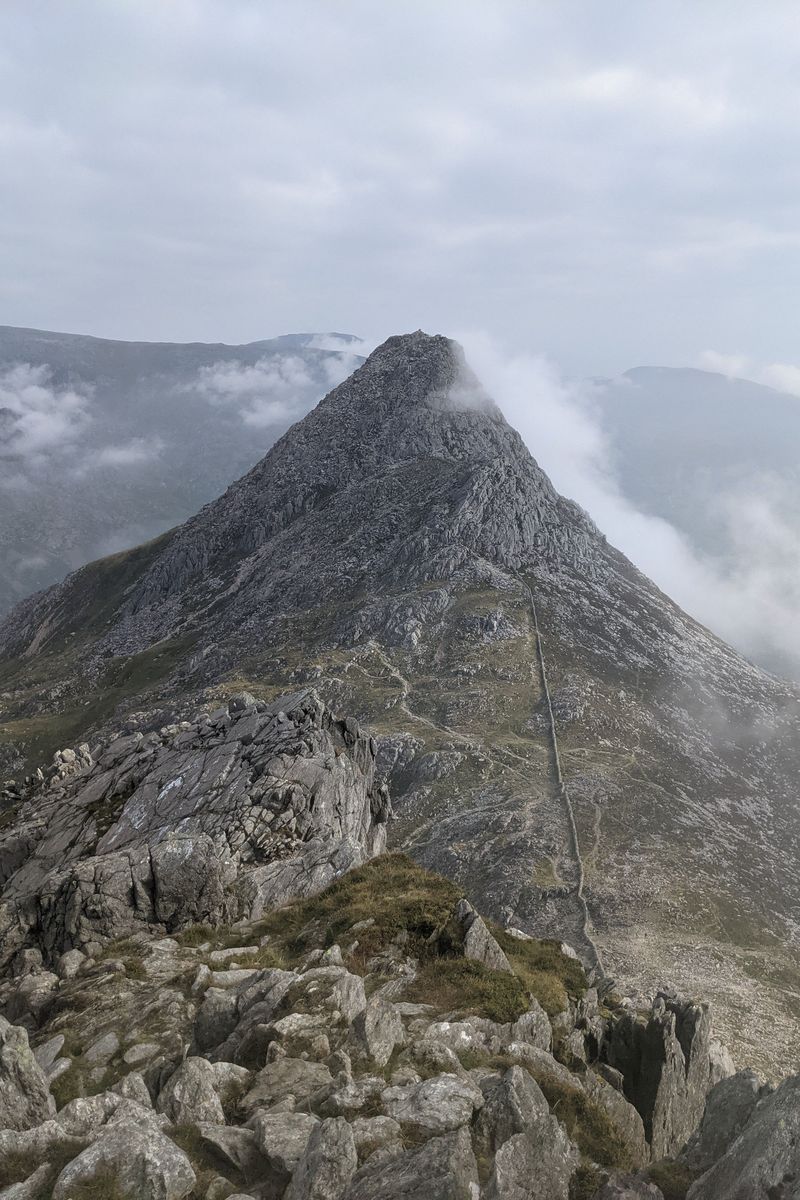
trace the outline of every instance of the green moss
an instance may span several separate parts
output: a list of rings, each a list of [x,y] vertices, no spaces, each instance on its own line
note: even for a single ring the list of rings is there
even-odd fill
[[[580,963],[564,954],[558,942],[550,940],[520,940],[492,923],[492,932],[509,959],[515,972],[528,990],[538,1000],[550,1017],[568,1008],[570,1000],[577,1000],[585,994],[588,986],[585,973]]]

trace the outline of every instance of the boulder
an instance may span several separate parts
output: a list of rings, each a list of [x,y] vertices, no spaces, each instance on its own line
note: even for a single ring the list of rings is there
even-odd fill
[[[532,998],[529,1010],[520,1016],[511,1026],[509,1042],[524,1042],[547,1052],[552,1049],[552,1029],[548,1016],[538,1001]]]
[[[356,1016],[351,1029],[351,1039],[358,1051],[377,1066],[382,1067],[386,1065],[395,1047],[404,1041],[404,1033],[402,1020],[392,1005],[373,997],[369,1001],[363,1011]]]
[[[386,1114],[398,1122],[424,1134],[433,1135],[444,1133],[468,1124],[471,1120],[474,1112],[484,1105],[483,1095],[472,1081],[452,1074],[443,1074],[418,1083],[399,1087],[391,1087],[382,1093],[382,1102]]]
[[[386,1116],[376,1116],[364,1118],[355,1118],[351,1123],[358,1158],[361,1163],[377,1150],[396,1146],[398,1150],[402,1148],[401,1141],[401,1127],[395,1120]]]
[[[66,1133],[78,1137],[90,1137],[105,1124],[121,1103],[122,1098],[119,1093],[108,1091],[87,1097],[77,1097],[65,1104],[59,1111],[56,1119]]]
[[[25,1180],[12,1185],[1,1192],[2,1200],[39,1200],[44,1193],[45,1186],[50,1175],[50,1168],[47,1163],[43,1163]]]
[[[268,1064],[256,1075],[253,1085],[240,1102],[240,1109],[248,1117],[258,1109],[266,1107],[288,1095],[292,1095],[299,1104],[306,1103],[315,1092],[333,1083],[333,1077],[328,1067],[321,1063],[285,1057]]]
[[[0,1128],[19,1130],[29,1129],[47,1120],[52,1114],[55,1107],[50,1095],[47,1077],[38,1063],[30,1047],[27,1033],[22,1027],[12,1025],[4,1018],[0,1016]]]
[[[339,1085],[330,1089],[317,1100],[318,1111],[326,1116],[343,1116],[349,1119],[358,1115],[365,1106],[372,1106],[377,1098],[388,1088],[386,1082],[382,1077],[372,1076],[361,1076],[354,1079],[347,1079]]]
[[[489,930],[483,919],[465,898],[456,905],[455,916],[462,928],[464,936],[463,956],[478,962],[492,970],[512,972],[511,963]]]
[[[541,1116],[548,1114],[549,1108],[546,1098],[537,1084],[527,1071],[518,1066],[512,1066],[491,1086],[487,1087],[485,1102],[476,1119],[476,1137],[479,1145],[488,1153],[493,1153],[512,1136],[522,1132]]]
[[[719,1082],[709,1093],[701,1125],[691,1137],[680,1158],[692,1169],[698,1171],[706,1171],[724,1155],[745,1127],[759,1101],[767,1090],[753,1071],[742,1071]]]
[[[783,1081],[777,1089],[758,1103],[744,1127],[722,1158],[693,1184],[687,1194],[687,1200],[784,1200],[796,1196],[800,1171],[800,1074]]]
[[[251,1124],[259,1151],[275,1171],[285,1173],[287,1177],[293,1172],[305,1150],[311,1135],[318,1122],[316,1117],[307,1113],[281,1112],[259,1112],[254,1117]]]
[[[357,1155],[352,1130],[344,1118],[330,1118],[319,1123],[314,1128],[284,1196],[284,1200],[341,1200],[357,1168]]]
[[[366,1163],[357,1173],[345,1194],[345,1200],[388,1200],[395,1197],[405,1200],[473,1200],[478,1194],[478,1170],[468,1131],[463,1128],[455,1132],[428,1140],[420,1148],[407,1151],[379,1161]]]
[[[252,1129],[235,1126],[209,1125],[200,1124],[197,1128],[203,1142],[214,1150],[216,1154],[238,1171],[248,1180],[261,1178],[268,1170],[268,1163],[261,1153],[256,1135]]]
[[[225,1118],[221,1102],[217,1092],[214,1065],[204,1058],[190,1057],[178,1066],[159,1093],[156,1103],[157,1110],[166,1115],[174,1124],[225,1124]]]
[[[570,1179],[580,1162],[580,1155],[555,1117],[548,1114],[540,1116],[526,1131],[513,1135],[500,1146],[495,1155],[489,1179],[484,1194],[486,1200],[528,1200],[532,1197],[545,1197],[549,1200],[569,1200]]]
[[[114,1181],[119,1194],[127,1200],[182,1200],[192,1189],[197,1179],[187,1155],[153,1125],[138,1125],[126,1121],[106,1128],[97,1139],[62,1170],[53,1189],[52,1200],[70,1200],[75,1190],[83,1185],[97,1185],[110,1179]]]

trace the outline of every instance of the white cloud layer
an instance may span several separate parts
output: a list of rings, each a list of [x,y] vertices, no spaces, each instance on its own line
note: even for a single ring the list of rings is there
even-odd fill
[[[309,363],[298,356],[289,354],[268,355],[251,365],[236,361],[222,361],[200,369],[195,382],[185,385],[184,390],[195,392],[205,397],[210,403],[231,407],[237,410],[243,422],[256,428],[265,428],[287,424],[301,417],[330,389],[347,377],[356,365],[357,355],[343,339],[338,339],[343,346],[314,346],[315,349],[347,349],[339,358],[329,356],[321,362],[322,377],[315,376]]]
[[[31,465],[40,463],[57,454],[71,451],[90,419],[90,397],[85,393],[53,386],[49,368],[20,362],[0,372],[0,455]]]
[[[717,502],[731,552],[718,560],[700,554],[670,522],[639,512],[622,494],[605,437],[593,411],[591,386],[567,383],[554,365],[541,356],[508,354],[486,334],[461,335],[468,361],[560,492],[578,502],[589,513],[606,536],[679,605],[741,651],[796,676],[800,670],[800,524],[797,520],[797,496],[785,494],[773,480],[755,480],[719,496]]]
[[[760,363],[743,354],[725,354],[706,349],[699,357],[700,366],[708,370],[716,371],[730,378],[738,378],[747,379],[773,388],[782,392],[800,397],[800,366],[784,362]]]

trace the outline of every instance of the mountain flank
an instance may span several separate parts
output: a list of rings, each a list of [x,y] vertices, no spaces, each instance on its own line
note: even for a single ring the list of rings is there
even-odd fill
[[[87,566],[60,585],[20,603],[0,628],[3,739],[10,823],[28,801],[23,777],[65,747],[115,734],[147,736],[245,690],[268,701],[310,685],[333,710],[352,713],[376,738],[376,778],[389,781],[396,819],[389,825],[389,843],[446,876],[498,925],[571,943],[595,978],[652,995],[666,984],[713,1000],[721,1031],[741,1062],[783,1075],[796,1063],[797,782],[799,690],[756,669],[681,611],[608,543],[581,508],[558,494],[448,338],[419,333],[391,338],[278,441],[262,461],[188,522],[145,546]]]
[[[333,384],[346,376],[357,361],[358,340],[347,335],[295,334],[242,345],[127,342],[0,325],[0,615],[26,594],[55,582],[88,561],[148,539],[180,523],[253,465],[293,420],[307,411]]]

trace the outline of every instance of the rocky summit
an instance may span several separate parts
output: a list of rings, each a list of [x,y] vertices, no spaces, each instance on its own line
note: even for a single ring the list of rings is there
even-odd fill
[[[683,613],[609,544],[584,512],[558,493],[447,338],[417,333],[391,339],[284,436],[255,468],[187,523],[145,546],[95,563],[17,606],[0,628],[2,712],[4,916],[13,954],[30,944],[51,960],[60,943],[93,953],[98,931],[120,936],[123,927],[105,916],[125,891],[124,931],[176,930],[182,920],[253,920],[263,885],[266,904],[299,893],[269,891],[285,820],[290,861],[315,841],[313,787],[303,776],[296,806],[284,784],[276,701],[292,726],[283,696],[314,690],[313,711],[345,713],[370,735],[323,732],[330,740],[296,759],[349,758],[363,801],[339,817],[354,863],[370,854],[370,822],[385,833],[386,783],[395,809],[388,842],[452,880],[465,898],[500,927],[572,944],[592,977],[646,1007],[661,989],[713,1000],[719,1029],[741,1063],[780,1077],[796,1067],[798,858],[799,691],[751,665]],[[209,897],[174,893],[159,873],[191,845],[190,874],[209,870]],[[260,699],[264,724],[248,743],[234,734],[241,721],[259,724],[252,712],[217,730],[218,711],[243,692]],[[228,769],[240,788],[221,817],[218,782]],[[656,1019],[681,1029],[681,1018],[667,1006]],[[315,887],[332,866],[327,844]],[[115,742],[124,768],[115,783]]]

